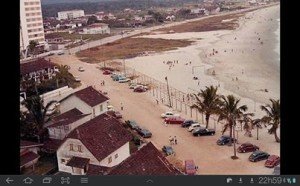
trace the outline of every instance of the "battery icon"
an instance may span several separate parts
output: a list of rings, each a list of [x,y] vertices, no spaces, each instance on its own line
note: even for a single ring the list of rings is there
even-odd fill
[[[292,183],[296,183],[296,178],[293,178],[292,181]]]

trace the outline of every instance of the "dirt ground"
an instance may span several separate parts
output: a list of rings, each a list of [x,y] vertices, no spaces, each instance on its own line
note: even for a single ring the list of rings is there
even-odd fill
[[[123,38],[123,39],[97,47],[92,48],[87,50],[81,51],[76,55],[86,62],[93,62],[109,60],[135,57],[142,54],[142,53],[147,51],[150,52],[159,52],[164,51],[173,50],[179,47],[184,47],[190,45],[193,41],[183,40],[171,40],[163,39],[141,38]]]
[[[161,149],[163,145],[168,145],[169,141],[168,140],[169,136],[177,136],[178,144],[173,146],[176,153],[176,157],[180,162],[189,159],[194,160],[196,165],[199,167],[198,174],[207,174],[211,175],[216,174],[220,175],[229,174],[234,174],[238,175],[247,174],[271,174],[274,170],[264,167],[264,161],[254,163],[247,161],[250,153],[238,154],[239,160],[232,160],[231,157],[233,154],[233,147],[223,146],[216,145],[216,141],[221,135],[221,130],[222,126],[217,125],[216,135],[212,136],[194,137],[185,129],[177,125],[171,125],[165,126],[162,119],[160,118],[160,114],[168,110],[164,105],[160,104],[157,105],[155,99],[151,97],[149,93],[135,93],[130,89],[129,89],[127,84],[122,84],[112,81],[110,77],[103,75],[101,71],[97,68],[97,64],[83,63],[74,56],[68,55],[63,56],[53,56],[51,57],[54,62],[61,64],[67,64],[71,67],[70,72],[74,75],[78,75],[81,79],[84,87],[90,85],[95,86],[96,89],[108,92],[108,96],[110,97],[110,103],[114,106],[116,110],[120,110],[121,102],[124,107],[124,111],[120,111],[123,115],[124,119],[131,119],[136,121],[139,125],[148,129],[152,132],[153,136],[149,140],[159,149]],[[256,144],[263,150],[272,154],[277,152],[274,147],[278,145],[274,140],[274,137],[269,135],[265,129],[260,131],[260,140],[256,140],[255,137],[251,138],[245,137],[239,131],[239,143],[250,142]],[[78,67],[81,66],[85,68],[85,72],[78,72]],[[105,86],[101,86],[100,83],[103,79],[105,82]],[[181,113],[182,116],[188,119],[189,117]],[[210,123],[210,127],[213,128],[213,123]]]

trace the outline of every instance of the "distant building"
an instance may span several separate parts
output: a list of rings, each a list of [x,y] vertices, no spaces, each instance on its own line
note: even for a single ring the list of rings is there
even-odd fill
[[[42,45],[45,44],[44,31],[43,24],[43,20],[41,8],[41,1],[39,0],[20,0],[20,51],[24,51],[29,45],[30,41],[35,41]]]
[[[86,14],[84,14],[84,10],[71,10],[69,11],[64,11],[58,12],[58,20],[70,19],[79,18],[77,17],[82,17]]]
[[[98,167],[107,168],[112,167],[117,165],[126,159],[130,156],[129,141],[131,141],[132,137],[129,131],[126,130],[118,120],[106,114],[103,114],[83,124],[75,129],[67,136],[62,144],[57,151],[58,168],[60,172],[65,172],[69,173],[73,175],[86,175],[89,168],[94,166]]]
[[[176,17],[173,15],[169,16],[168,17],[167,15],[166,20],[171,21],[175,21]]]
[[[110,27],[109,29],[108,24],[100,23],[95,23],[93,24],[88,26],[82,29],[84,30],[80,33],[83,34],[110,34]]]
[[[93,118],[98,116],[108,111],[107,110],[108,102],[109,98],[104,95],[96,90],[91,86],[88,87],[71,94],[62,100],[60,102],[60,113],[64,113],[74,108],[76,108],[81,112],[84,114],[91,114],[89,118]]]
[[[204,15],[205,13],[205,9],[203,8],[195,8],[191,9],[191,14],[193,14]]]

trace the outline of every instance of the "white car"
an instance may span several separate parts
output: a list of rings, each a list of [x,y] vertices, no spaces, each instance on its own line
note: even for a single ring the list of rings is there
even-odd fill
[[[127,78],[123,79],[122,79],[117,82],[121,83],[125,83],[131,81],[131,79]]]
[[[173,112],[169,111],[166,112],[162,114],[161,115],[162,118],[166,118],[176,116],[181,116],[178,114],[174,114]]]
[[[80,80],[79,76],[74,76],[76,82],[81,82],[81,78]]]
[[[193,123],[188,129],[189,132],[192,132],[193,130],[201,128],[201,125],[198,123]]]
[[[83,67],[79,67],[78,70],[78,71],[82,72],[85,71]]]
[[[108,111],[114,111],[114,107],[112,105],[108,105],[107,107]]]

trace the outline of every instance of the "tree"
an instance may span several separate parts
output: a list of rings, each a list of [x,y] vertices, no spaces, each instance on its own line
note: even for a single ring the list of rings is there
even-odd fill
[[[90,25],[98,22],[97,17],[96,16],[92,16],[88,18],[87,25]]]
[[[73,85],[72,84],[75,80],[72,74],[70,73],[69,72],[70,67],[67,65],[62,65],[58,66],[58,68],[59,72],[56,75],[56,79],[57,81],[61,81],[63,84],[67,84],[69,86]]]
[[[33,96],[29,97],[25,100],[24,104],[32,118],[33,118],[33,121],[36,127],[38,137],[39,137],[38,141],[40,142],[41,137],[40,133],[41,134],[44,128],[44,126],[46,122],[46,113],[49,108],[52,104],[56,103],[56,101],[50,101],[44,108],[44,104],[43,101],[38,94]]]
[[[206,89],[199,92],[198,95],[194,94],[197,101],[194,105],[191,106],[191,108],[195,108],[201,113],[205,114],[206,126],[206,128],[208,128],[210,116],[213,114],[219,113],[218,112],[220,100],[220,96],[217,93],[218,88],[217,87],[209,86],[211,87],[206,87]]]
[[[256,137],[258,141],[259,138],[259,129],[262,129],[262,124],[261,126],[262,122],[261,119],[256,119],[252,120],[252,130],[254,126],[255,127],[257,131]]]
[[[32,40],[29,42],[28,49],[29,47],[29,52],[33,54],[34,56],[36,47],[38,45],[37,41]]]
[[[252,137],[251,130],[253,129],[252,120],[253,122],[252,118],[254,115],[254,113],[248,113],[244,114],[240,117],[242,118],[237,121],[241,124],[241,127],[244,131],[245,129],[245,135],[249,135],[247,136]]]
[[[265,116],[261,118],[261,122],[272,126],[268,131],[270,134],[274,134],[276,142],[280,143],[280,139],[277,134],[277,130],[280,124],[280,101],[278,100],[270,99],[271,103],[271,105],[269,104],[264,105],[261,106],[261,110],[265,112],[266,114]]]
[[[227,97],[223,96],[221,96],[221,99],[219,111],[218,115],[219,115],[218,121],[224,120],[227,122],[226,123],[222,132],[222,135],[229,127],[230,131],[230,138],[231,136],[234,140],[234,154],[231,159],[235,159],[239,158],[236,155],[236,144],[234,128],[236,125],[237,120],[242,118],[245,113],[248,109],[249,108],[245,105],[239,106],[240,99],[238,99],[232,95],[228,95]]]

